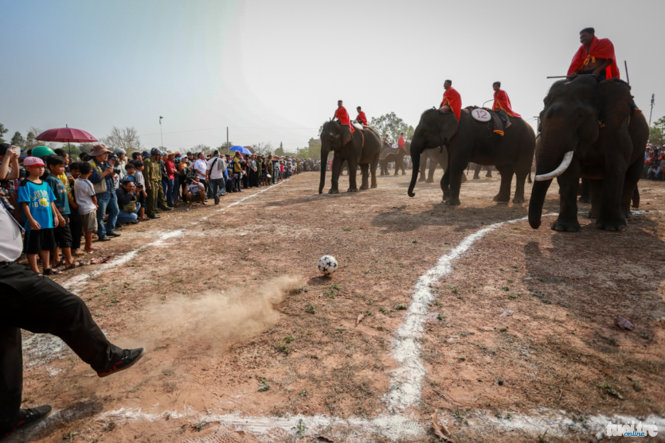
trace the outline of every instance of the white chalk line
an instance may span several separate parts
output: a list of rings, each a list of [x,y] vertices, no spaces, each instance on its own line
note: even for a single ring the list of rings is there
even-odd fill
[[[192,222],[180,228],[162,233],[157,240],[143,245],[126,253],[122,254],[95,270],[87,273],[83,273],[73,277],[61,285],[71,291],[79,290],[85,282],[91,278],[130,261],[140,252],[155,247],[160,247],[170,238],[182,236],[186,230],[203,222],[214,215],[217,215],[225,212],[229,209],[261,194],[283,183],[284,180],[252,194],[244,197],[199,219]]]
[[[425,433],[424,423],[406,417],[404,412],[420,403],[422,383],[426,373],[420,358],[420,340],[423,334],[429,306],[434,297],[430,287],[441,278],[451,273],[453,261],[470,249],[472,245],[489,233],[506,224],[524,221],[527,217],[521,218],[495,223],[466,236],[453,250],[439,258],[437,264],[420,277],[415,286],[411,304],[404,320],[396,332],[393,344],[393,355],[400,366],[393,372],[390,390],[384,397],[389,413],[372,419],[331,417],[324,415],[305,416],[301,415],[278,417],[249,417],[236,414],[215,415],[164,411],[158,414],[144,412],[140,409],[119,409],[102,413],[99,418],[156,421],[167,417],[193,419],[198,422],[216,423],[264,436],[273,430],[281,430],[289,433],[314,436],[323,430],[337,427],[356,434],[346,436],[377,434],[393,440],[421,438]],[[551,435],[563,436],[571,432],[592,432],[602,437],[607,423],[627,424],[639,422],[639,418],[619,415],[611,416],[598,415],[587,417],[583,424],[566,416],[564,411],[554,413],[543,408],[530,414],[512,414],[511,420],[503,420],[493,417],[493,411],[474,411],[472,420],[478,425],[507,430],[518,430],[532,434],[538,434],[546,431]],[[643,422],[657,425],[661,429],[665,428],[665,419],[650,414]],[[271,188],[266,189],[233,203],[218,212],[223,211]],[[196,224],[208,218],[211,214],[191,224]],[[542,216],[553,216],[558,214],[550,213]]]

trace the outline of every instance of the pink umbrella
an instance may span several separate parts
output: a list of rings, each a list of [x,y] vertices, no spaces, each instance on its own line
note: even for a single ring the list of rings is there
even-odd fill
[[[42,141],[64,142],[68,143],[73,142],[94,142],[98,140],[84,130],[66,127],[64,128],[60,128],[50,129],[39,134],[35,139]]]

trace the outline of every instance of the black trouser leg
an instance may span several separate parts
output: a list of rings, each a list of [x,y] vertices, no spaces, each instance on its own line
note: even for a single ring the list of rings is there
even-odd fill
[[[110,343],[93,319],[86,305],[80,298],[49,279],[36,273],[21,265],[13,264],[0,265],[0,322],[2,326],[0,338],[0,354],[4,360],[7,354],[11,355],[20,354],[20,337],[18,348],[16,343],[17,337],[3,330],[21,328],[36,333],[49,333],[60,337],[77,355],[97,372],[104,371],[122,356],[122,349]],[[11,374],[3,360],[1,368],[0,380],[12,382],[2,395],[19,392],[21,377]],[[0,397],[0,405],[11,403],[11,398]]]
[[[0,327],[0,429],[9,425],[18,414],[21,402],[22,386],[22,354],[20,329],[10,326],[4,325]]]

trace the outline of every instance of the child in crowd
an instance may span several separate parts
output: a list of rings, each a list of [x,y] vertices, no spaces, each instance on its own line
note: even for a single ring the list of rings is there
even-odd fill
[[[45,173],[45,165],[41,158],[34,157],[26,157],[23,164],[28,175],[19,185],[18,192],[18,201],[21,206],[22,212],[26,221],[25,226],[26,231],[24,248],[30,267],[35,273],[39,272],[37,261],[38,254],[41,259],[44,275],[49,275],[59,273],[51,267],[50,258],[50,252],[55,246],[53,228],[57,226],[59,222],[64,222],[54,203],[55,197],[49,185],[39,178]]]
[[[70,228],[72,236],[72,247],[71,245],[72,256],[79,256],[84,254],[79,251],[82,234],[81,217],[79,213],[79,208],[74,196],[73,191],[75,180],[79,178],[80,174],[80,162],[74,162],[69,165],[69,169],[70,175],[67,177],[69,185],[67,188],[70,210]]]
[[[76,202],[79,207],[79,213],[81,217],[82,230],[85,237],[85,251],[90,253],[96,250],[92,245],[92,234],[97,230],[97,220],[96,216],[97,206],[97,200],[93,184],[88,179],[92,173],[92,167],[87,161],[79,164],[80,176],[75,182],[74,191]]]
[[[51,264],[53,268],[59,266],[60,253],[59,248],[61,249],[64,257],[65,271],[81,265],[80,262],[74,262],[71,251],[72,239],[69,220],[70,212],[69,201],[65,184],[58,177],[64,174],[66,161],[63,157],[56,155],[46,156],[47,170],[42,178],[50,187],[55,197],[55,205],[61,217],[58,226],[54,228],[55,247],[51,252]]]

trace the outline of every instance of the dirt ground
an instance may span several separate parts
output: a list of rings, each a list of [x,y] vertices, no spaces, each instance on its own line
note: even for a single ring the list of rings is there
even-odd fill
[[[224,196],[221,204],[163,213],[161,219],[122,229],[122,237],[102,245],[95,257],[115,256],[107,264],[92,265],[55,277],[85,299],[96,320],[113,342],[124,347],[145,346],[146,354],[135,367],[101,380],[66,347],[51,339],[24,333],[24,406],[52,403],[54,416],[25,437],[39,441],[343,441],[438,440],[430,431],[433,413],[448,429],[451,441],[590,441],[594,437],[586,422],[594,415],[665,416],[665,216],[665,183],[641,181],[641,212],[633,216],[625,233],[600,232],[582,215],[580,233],[557,233],[547,227],[554,217],[545,217],[540,230],[532,230],[524,220],[503,224],[475,243],[453,263],[452,272],[431,286],[435,297],[428,310],[419,353],[426,372],[420,402],[402,413],[425,430],[421,436],[393,438],[376,430],[317,429],[305,418],[291,429],[269,424],[291,417],[335,417],[360,423],[388,414],[385,397],[398,364],[393,355],[394,334],[406,317],[418,279],[469,235],[491,224],[526,217],[527,206],[491,202],[499,187],[499,176],[464,182],[457,209],[442,205],[439,184],[417,184],[415,199],[407,196],[408,176],[379,177],[379,188],[353,194],[317,195],[318,173],[303,173],[248,199],[256,190]],[[521,418],[554,412],[579,425],[580,433],[548,433],[548,427],[522,426]],[[331,278],[321,277],[315,265],[323,254],[335,255],[340,267]],[[233,415],[243,424],[243,417],[265,418],[266,424],[236,426],[218,417]],[[551,213],[558,211],[558,191],[553,183],[545,207]],[[615,326],[617,315],[635,324],[632,332]],[[341,177],[340,189],[346,189],[347,177]],[[588,212],[588,205],[580,204],[580,215]]]

